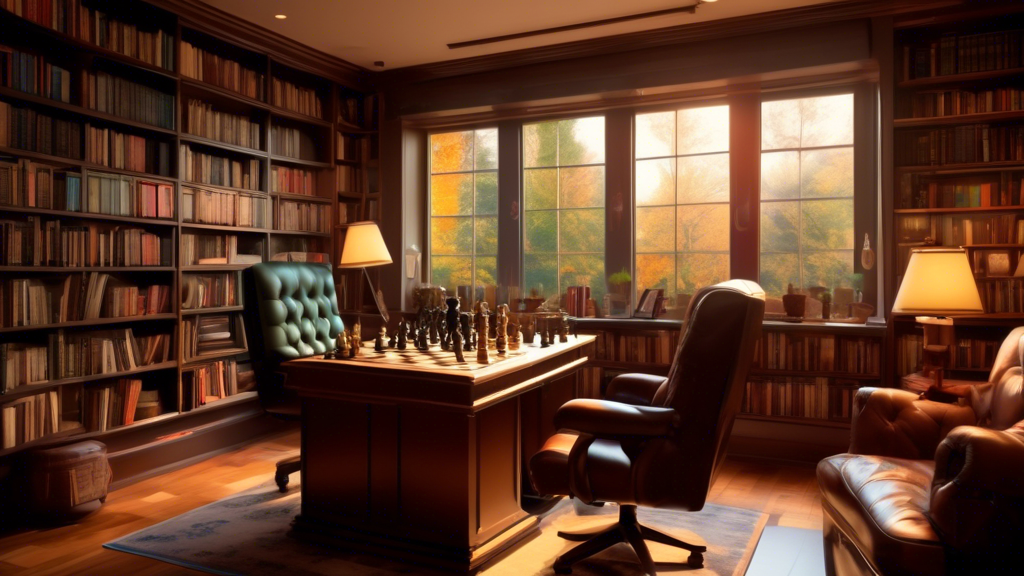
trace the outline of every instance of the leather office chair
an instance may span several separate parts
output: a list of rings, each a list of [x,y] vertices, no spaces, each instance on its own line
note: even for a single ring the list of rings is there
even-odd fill
[[[649,576],[656,572],[644,538],[690,551],[689,565],[700,568],[706,547],[687,543],[637,523],[637,505],[692,511],[701,510],[723,458],[736,413],[739,409],[755,345],[761,334],[764,309],[764,293],[756,283],[737,279],[701,289],[691,300],[668,378],[634,373],[618,376],[609,385],[605,400],[579,399],[565,403],[556,413],[555,422],[559,430],[530,461],[530,478],[539,494],[570,495],[586,503],[613,502],[620,503],[619,521],[608,529],[581,535],[558,533],[562,538],[587,541],[558,558],[554,566],[556,573],[569,573],[573,564],[624,540],[631,545]]]
[[[251,356],[256,374],[260,400],[267,412],[283,419],[298,420],[301,414],[300,397],[293,391],[284,387],[286,375],[277,370],[282,361],[319,355],[335,348],[335,338],[345,328],[339,313],[333,277],[329,267],[321,264],[290,262],[267,262],[257,264],[246,270],[244,276],[247,330],[257,333],[248,335]],[[275,477],[279,489],[284,492],[289,481],[289,474],[301,470],[301,457],[297,456],[278,462]]]
[[[1017,328],[1003,341],[987,384],[961,390],[965,405],[942,403],[919,399],[918,394],[894,389],[863,388],[855,395],[850,451],[819,462],[817,474],[822,497],[826,572],[830,575],[876,574],[897,575],[996,574],[1022,570],[1024,530],[1024,400],[1021,365],[1024,360],[1024,328]]]

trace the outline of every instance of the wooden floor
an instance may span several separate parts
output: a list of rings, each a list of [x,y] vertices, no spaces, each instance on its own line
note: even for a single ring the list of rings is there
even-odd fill
[[[100,546],[106,542],[273,479],[275,462],[298,451],[299,432],[291,432],[263,440],[183,469],[143,481],[110,494],[103,508],[79,524],[46,530],[33,530],[0,536],[0,574],[130,574],[134,576],[157,574],[198,574],[193,571],[133,555],[104,549]],[[731,506],[765,511],[770,514],[769,524],[820,529],[822,516],[813,466],[776,465],[759,462],[729,460],[712,489],[710,501]]]

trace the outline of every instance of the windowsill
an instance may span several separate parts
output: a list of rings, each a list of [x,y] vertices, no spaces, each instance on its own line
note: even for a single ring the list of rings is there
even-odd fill
[[[763,321],[763,328],[776,332],[820,332],[847,335],[884,336],[886,329],[884,318],[870,318],[866,324],[830,323],[795,323],[776,321]],[[680,329],[682,321],[673,319],[617,318],[577,318],[576,322],[580,330],[634,330],[638,331],[651,330],[659,330],[664,331]]]

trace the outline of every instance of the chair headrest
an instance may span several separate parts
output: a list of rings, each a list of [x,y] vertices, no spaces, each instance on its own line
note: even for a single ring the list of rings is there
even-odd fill
[[[329,267],[320,264],[293,262],[268,262],[254,265],[252,271],[255,285],[260,321],[266,353],[274,356],[279,360],[308,357],[334,349],[336,337],[344,328],[339,312],[334,281]]]

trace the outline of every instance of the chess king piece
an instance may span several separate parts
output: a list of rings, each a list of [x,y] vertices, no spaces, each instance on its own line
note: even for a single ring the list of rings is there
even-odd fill
[[[495,321],[496,335],[495,344],[498,354],[505,354],[506,350],[508,321],[508,311],[509,309],[507,304],[500,304],[497,308]]]
[[[384,344],[384,340],[387,336],[385,326],[382,324],[378,333],[376,337],[374,346],[374,350],[379,353],[385,352]]]
[[[342,330],[337,337],[336,341],[337,343],[337,349],[336,358],[347,358],[349,355],[349,340],[348,333],[344,330]]]
[[[478,303],[477,312],[477,361],[481,364],[489,364],[488,342],[489,332],[489,322],[488,305],[486,301],[482,301]]]
[[[472,335],[471,314],[468,312],[460,312],[460,318],[461,330],[464,342],[464,351],[473,351],[474,349],[472,345]]]
[[[448,308],[445,315],[446,327],[442,341],[442,349],[449,350],[453,344],[455,332],[459,329],[459,319],[460,311],[459,300],[456,298],[448,298],[446,301]],[[460,334],[460,345],[461,343],[461,332]],[[460,347],[456,345],[456,350]]]
[[[397,350],[406,350],[408,341],[408,337],[409,329],[407,322],[403,318],[399,320],[399,324],[397,340]]]

